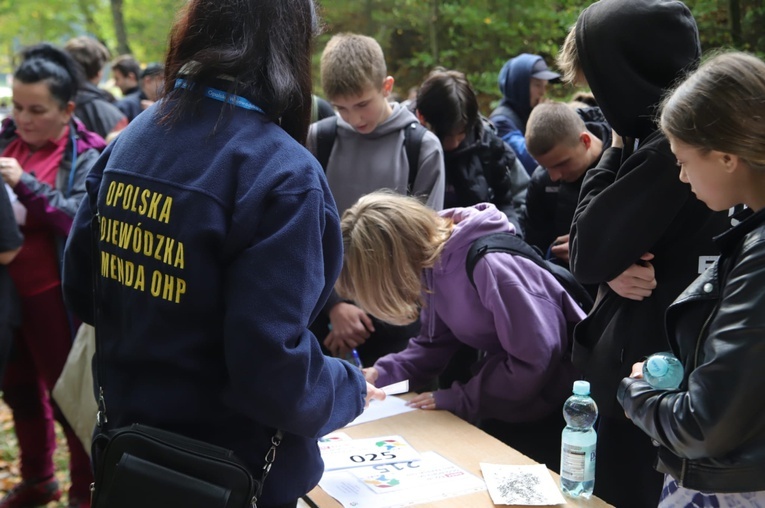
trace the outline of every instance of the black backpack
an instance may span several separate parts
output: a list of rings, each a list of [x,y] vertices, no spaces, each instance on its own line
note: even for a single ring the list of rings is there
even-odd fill
[[[537,250],[511,232],[490,234],[476,239],[470,247],[466,260],[466,269],[471,284],[475,287],[473,272],[478,261],[486,254],[490,252],[506,252],[512,255],[521,256],[533,262],[540,267],[552,274],[555,278],[584,312],[589,313],[593,305],[592,297],[568,270],[544,258]]]
[[[409,167],[408,188],[411,194],[419,167],[419,157],[422,140],[427,129],[418,122],[414,121],[404,129],[404,147]],[[337,116],[332,116],[316,122],[316,157],[326,173],[329,158],[335,141],[337,130]]]

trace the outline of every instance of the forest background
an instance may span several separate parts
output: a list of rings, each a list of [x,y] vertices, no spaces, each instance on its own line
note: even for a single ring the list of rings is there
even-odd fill
[[[551,66],[568,29],[591,0],[320,0],[320,6],[324,29],[315,44],[315,91],[321,96],[318,69],[320,52],[331,35],[345,31],[367,34],[377,39],[385,51],[389,74],[396,78],[396,91],[405,98],[408,89],[418,85],[433,67],[439,65],[465,72],[479,95],[484,109],[499,96],[497,75],[505,60],[523,52],[541,54]],[[86,34],[99,38],[115,55],[131,53],[143,64],[164,60],[169,30],[178,10],[186,0],[0,0],[0,86],[12,71],[15,57],[24,46],[44,41],[62,44],[71,37]],[[765,56],[765,3],[761,0],[686,0],[697,21],[704,50],[720,47],[736,48]],[[553,87],[550,94],[561,97],[572,92],[563,87]]]
[[[383,45],[390,74],[396,78],[396,91],[405,98],[408,88],[416,86],[435,65],[464,71],[479,94],[484,113],[488,113],[491,103],[499,98],[496,74],[506,60],[522,52],[541,54],[551,64],[569,28],[591,0],[320,0],[324,29],[315,44],[314,79],[317,94],[321,95],[318,71],[319,55],[330,35],[347,30],[374,36]],[[24,46],[44,41],[60,44],[77,35],[91,35],[102,41],[114,55],[131,53],[143,64],[164,60],[169,30],[178,10],[186,0],[0,0],[0,98],[10,95],[8,76],[13,72],[15,57]],[[765,0],[685,0],[697,21],[704,51],[724,46],[749,51],[765,58]],[[0,401],[0,495],[18,481],[17,449],[9,410]],[[59,446],[56,456],[57,474],[63,486],[67,485],[65,447]],[[548,95],[561,98],[570,95],[573,89],[554,85]]]

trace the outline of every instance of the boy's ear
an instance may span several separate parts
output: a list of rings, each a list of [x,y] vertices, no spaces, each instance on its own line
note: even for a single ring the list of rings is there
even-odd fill
[[[386,98],[390,95],[393,89],[394,81],[395,81],[393,77],[391,76],[387,76],[383,81],[382,89],[383,95]]]
[[[589,150],[591,146],[592,142],[592,140],[591,136],[589,132],[586,131],[581,133],[579,137],[580,141],[584,144],[585,148]]]
[[[416,110],[415,113],[418,120],[420,124],[424,125],[422,126],[427,126],[427,122],[424,117],[419,111],[420,110]]]

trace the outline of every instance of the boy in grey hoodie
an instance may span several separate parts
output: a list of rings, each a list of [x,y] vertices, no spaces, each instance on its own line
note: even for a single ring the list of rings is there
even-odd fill
[[[395,79],[388,75],[383,53],[379,43],[370,37],[354,34],[337,34],[327,44],[321,57],[321,80],[326,97],[339,114],[335,138],[326,166],[326,176],[340,215],[362,196],[379,189],[390,189],[402,194],[421,196],[426,205],[438,211],[443,208],[445,178],[443,154],[439,139],[429,131],[424,134],[419,149],[418,172],[409,189],[409,164],[404,143],[404,131],[419,121],[409,110],[388,101]],[[380,355],[403,349],[410,337],[416,334],[417,327],[393,327],[373,320],[356,305],[342,301],[334,292],[312,330],[333,354],[344,356],[357,347],[363,363],[371,365]],[[309,130],[307,148],[317,156],[317,129],[315,123]]]

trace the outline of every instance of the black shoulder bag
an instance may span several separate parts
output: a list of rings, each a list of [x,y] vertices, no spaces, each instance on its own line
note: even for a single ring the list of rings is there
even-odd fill
[[[266,478],[269,473],[283,434],[279,429],[271,439],[271,446],[267,453],[260,480],[254,479],[246,467],[230,450],[167,431],[136,423],[129,426],[108,430],[104,387],[98,335],[100,259],[98,244],[99,217],[96,213],[91,224],[93,265],[94,319],[96,334],[96,375],[98,387],[97,433],[92,442],[92,455],[95,468],[95,481],[92,487],[92,508],[166,508],[172,506],[182,506],[186,508],[255,508]]]

